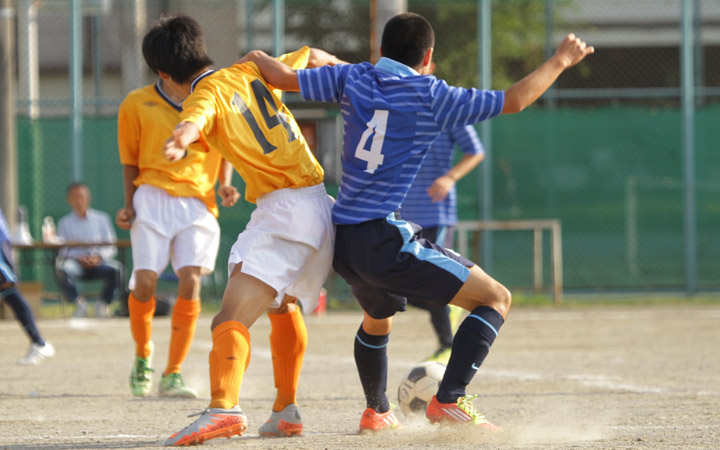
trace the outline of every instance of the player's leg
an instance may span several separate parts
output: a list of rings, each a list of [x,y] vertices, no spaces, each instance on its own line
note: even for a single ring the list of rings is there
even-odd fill
[[[275,301],[268,314],[272,327],[270,341],[273,360],[273,371],[277,394],[269,419],[259,428],[259,434],[267,436],[294,436],[302,433],[303,425],[297,402],[297,389],[307,343],[307,332],[301,311],[311,311],[315,309],[321,291],[330,269],[333,253],[334,230],[330,213],[334,201],[326,194],[322,185],[290,191],[283,190],[278,193],[288,199],[278,204],[263,205],[270,209],[277,220],[271,227],[274,231],[274,237],[278,238],[277,249],[284,257],[274,274],[269,279],[282,295],[282,302]]]
[[[25,357],[16,362],[21,365],[29,365],[36,364],[46,358],[54,356],[55,352],[53,347],[50,343],[43,340],[38,329],[31,311],[27,303],[18,289],[15,283],[17,279],[7,258],[4,251],[0,247],[0,298],[10,306],[21,325],[31,341],[30,347]]]
[[[188,266],[177,270],[178,280],[178,295],[171,316],[171,331],[167,363],[159,384],[159,395],[166,397],[191,398],[197,397],[196,391],[186,385],[181,374],[181,365],[187,356],[195,334],[197,321],[201,311],[200,291],[201,287],[201,267]]]
[[[84,270],[78,261],[72,258],[68,258],[59,262],[55,271],[55,280],[62,294],[68,302],[75,305],[74,317],[87,317],[87,304],[85,299],[79,295],[77,287],[77,280],[83,276]]]
[[[152,382],[151,374],[155,371],[151,368],[152,360],[153,344],[151,340],[152,336],[152,320],[154,316],[156,305],[154,294],[158,276],[157,272],[150,270],[134,270],[131,281],[131,291],[128,298],[128,307],[130,328],[132,337],[135,343],[135,357],[130,376],[130,385],[133,395],[143,397],[150,393]]]
[[[181,445],[244,432],[247,422],[237,404],[243,375],[250,356],[250,337],[248,329],[266,309],[281,307],[286,296],[297,297],[304,307],[311,301],[315,302],[329,271],[334,233],[331,217],[332,199],[327,196],[324,186],[320,184],[312,187],[274,191],[258,199],[257,207],[245,229],[231,249],[228,266],[231,275],[223,297],[221,309],[212,322],[213,346],[210,356],[211,399],[210,407],[195,423],[168,439],[167,445]],[[223,423],[216,425],[214,418],[222,416]]]
[[[172,246],[171,259],[172,265],[178,277],[178,294],[171,317],[171,334],[167,364],[159,385],[160,396],[192,398],[198,396],[194,390],[186,386],[181,373],[181,365],[188,353],[195,334],[197,321],[201,311],[201,275],[210,273],[214,270],[220,239],[220,230],[216,219],[199,200],[191,198],[176,198],[173,202],[182,204],[182,216],[177,220],[186,219],[189,225],[174,236]]]
[[[180,446],[193,444],[216,438],[243,434],[247,427],[247,419],[240,408],[238,402],[243,376],[250,360],[250,339],[249,328],[257,319],[273,302],[277,291],[267,284],[254,277],[242,272],[242,262],[231,268],[232,272],[224,293],[220,312],[212,320],[212,349],[209,355],[211,399],[209,406],[192,424],[168,438],[164,445]]]
[[[277,308],[269,308],[267,312],[271,325],[270,341],[275,385],[277,391],[270,418],[259,428],[259,434],[265,436],[277,436],[281,437],[298,435],[302,433],[302,421],[297,404],[297,390],[302,366],[307,345],[307,332],[304,320],[299,307],[296,305],[297,299],[286,295],[281,306]]]
[[[152,321],[155,312],[156,302],[154,295],[159,274],[169,262],[170,246],[170,241],[169,237],[136,219],[131,230],[131,238],[133,258],[133,272],[130,279],[130,293],[128,299],[129,322],[133,339],[135,343],[135,357],[130,377],[130,387],[134,396],[147,396],[151,389],[152,382],[151,375],[153,371],[151,367],[152,349]]]
[[[363,322],[356,334],[354,345],[354,357],[366,400],[366,408],[362,414],[359,430],[361,432],[372,432],[390,429],[397,429],[402,427],[391,408],[386,392],[387,386],[387,373],[388,367],[387,348],[392,322],[392,316],[379,319],[374,318],[365,311]]]
[[[471,401],[473,397],[466,395],[466,388],[483,362],[507,315],[511,304],[511,294],[504,286],[492,278],[475,264],[462,287],[450,302],[471,312],[460,325],[454,339],[451,356],[444,376],[436,396],[428,407],[427,416],[432,422],[446,421],[455,422],[466,422],[493,429],[497,428],[486,420],[483,416],[474,411]]]
[[[429,406],[426,414],[432,422],[448,419],[459,421],[470,421],[479,425],[487,424],[487,420],[472,411],[472,407],[464,393],[465,388],[484,358],[510,306],[510,293],[506,288],[486,274],[473,263],[455,252],[417,236],[417,227],[390,214],[384,221],[375,221],[352,226],[338,226],[336,245],[335,270],[347,279],[348,273],[346,266],[378,286],[384,286],[398,294],[444,305],[450,302],[471,312],[456,334],[453,342],[452,353],[438,395],[441,400],[453,402],[438,406],[437,397]],[[468,412],[447,415],[446,411],[455,411],[462,405]]]
[[[447,364],[450,355],[453,338],[453,329],[450,316],[451,306],[434,303],[424,308],[429,312],[432,326],[438,339],[439,346],[436,350],[427,360]],[[447,248],[452,248],[452,227],[441,226],[422,228],[417,234],[418,238],[423,238]],[[409,296],[408,303],[415,306],[423,305],[429,305]]]
[[[95,303],[95,316],[101,318],[108,317],[108,308],[111,302],[119,284],[119,268],[115,265],[109,262],[104,262],[95,267],[86,269],[83,274],[82,280],[98,280],[102,281],[102,289],[100,297]]]

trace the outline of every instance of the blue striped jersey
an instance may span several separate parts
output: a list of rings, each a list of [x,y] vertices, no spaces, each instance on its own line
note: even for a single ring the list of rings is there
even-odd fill
[[[9,227],[4,217],[2,210],[0,210],[0,243],[11,240]]]
[[[411,68],[387,58],[382,58],[375,67],[369,63],[321,67],[297,71],[302,98],[309,100],[340,103],[345,126],[341,161],[343,172],[336,203],[333,209],[333,221],[338,224],[353,224],[385,217],[399,208],[417,173],[428,149],[441,131],[475,123],[496,116],[503,110],[504,92],[453,87],[431,75],[419,75]]]
[[[446,198],[434,203],[427,191],[436,179],[446,174],[454,166],[454,148],[459,147],[465,155],[484,154],[484,149],[473,126],[468,125],[448,130],[444,130],[430,147],[401,207],[400,212],[402,218],[413,222],[425,228],[443,226],[453,226],[457,223],[456,194],[455,186],[450,190]]]

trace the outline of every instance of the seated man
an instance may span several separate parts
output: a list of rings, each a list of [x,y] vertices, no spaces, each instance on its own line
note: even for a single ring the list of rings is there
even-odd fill
[[[106,317],[115,291],[119,284],[120,263],[114,259],[118,249],[112,245],[100,246],[64,247],[60,251],[56,265],[56,278],[62,293],[68,301],[76,304],[75,317],[87,317],[87,301],[78,293],[77,280],[103,280],[102,297],[95,302],[95,317]],[[58,224],[57,234],[65,243],[116,243],[116,235],[108,214],[90,208],[91,197],[89,188],[83,183],[75,182],[68,186],[65,199],[72,208],[72,212],[61,218]]]

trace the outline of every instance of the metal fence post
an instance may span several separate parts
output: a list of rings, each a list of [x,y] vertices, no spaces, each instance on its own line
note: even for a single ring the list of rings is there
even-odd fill
[[[14,95],[15,89],[14,81],[15,73],[15,31],[14,22],[15,10],[12,0],[1,0],[0,6],[0,138],[2,143],[0,147],[0,205],[11,228],[16,220],[17,194],[17,183],[16,174],[17,170],[15,103]]]
[[[686,295],[694,295],[696,291],[696,280],[697,276],[696,261],[697,230],[696,215],[695,162],[695,123],[694,54],[694,0],[682,0],[682,36],[681,61],[683,137],[684,220],[686,291]]]
[[[83,175],[83,141],[82,137],[83,129],[83,124],[82,120],[83,112],[83,103],[82,80],[83,75],[82,66],[82,4],[81,0],[72,0],[71,7],[71,24],[70,43],[71,55],[69,64],[70,68],[71,115],[72,129],[71,136],[72,168],[73,180],[78,181],[82,179]]]
[[[477,86],[481,89],[491,89],[491,75],[492,71],[491,60],[492,37],[491,32],[491,0],[478,0],[477,12],[478,30],[478,71],[479,77]],[[493,219],[492,188],[492,166],[493,162],[492,141],[492,130],[491,121],[485,121],[480,124],[480,133],[485,151],[485,158],[481,166],[482,180],[481,187],[482,191],[480,196],[481,200],[480,219],[487,221]],[[483,269],[491,275],[493,263],[492,232],[483,233],[482,255]]]

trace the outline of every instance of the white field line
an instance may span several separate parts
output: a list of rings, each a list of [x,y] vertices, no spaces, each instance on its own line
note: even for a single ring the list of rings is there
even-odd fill
[[[608,426],[612,429],[623,430],[657,430],[680,429],[720,429],[720,423],[716,424],[709,424],[687,425],[622,425]]]
[[[660,309],[651,310],[609,311],[591,310],[579,312],[575,311],[544,311],[540,312],[522,311],[515,313],[511,312],[509,319],[514,322],[561,321],[598,320],[614,320],[651,321],[667,317],[667,313]],[[90,318],[75,318],[52,320],[41,320],[42,328],[63,329],[81,329],[124,328],[129,327],[128,318],[121,318],[98,319]],[[357,314],[349,313],[335,314],[331,313],[324,316],[306,316],[306,322],[314,326],[360,325],[362,318],[362,313],[358,311]],[[720,316],[720,309],[693,309],[685,312],[695,320],[717,320]],[[393,318],[396,323],[407,323],[417,320],[416,314],[398,314]],[[15,329],[17,325],[14,320],[0,321],[0,330],[9,329]],[[200,318],[206,320],[210,318]]]

